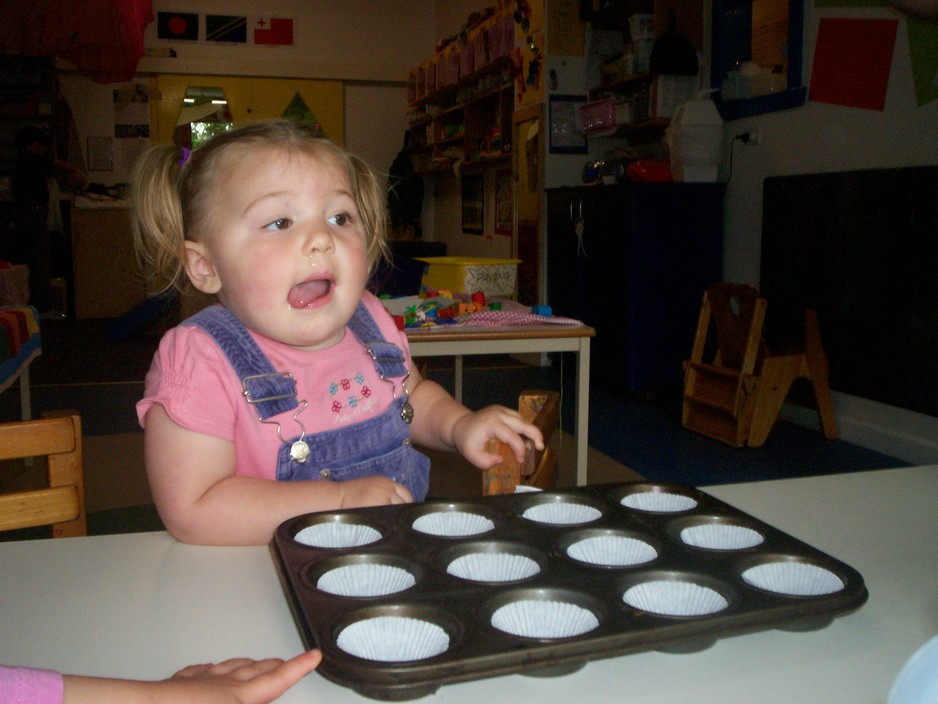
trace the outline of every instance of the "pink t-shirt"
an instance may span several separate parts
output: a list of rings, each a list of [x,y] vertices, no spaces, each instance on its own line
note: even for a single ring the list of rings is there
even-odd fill
[[[195,326],[179,326],[165,333],[146,378],[144,397],[137,405],[138,420],[145,428],[146,412],[155,404],[160,404],[177,424],[187,429],[234,442],[236,449],[236,474],[271,479],[276,478],[276,459],[281,443],[274,424],[261,423],[255,410],[245,402],[241,382],[222,351],[205,331]],[[384,412],[397,394],[401,394],[400,379],[380,380],[374,362],[352,332],[347,329],[344,338],[338,344],[323,350],[303,351],[251,333],[275,369],[293,373],[297,387],[297,400],[309,402],[298,418],[308,435],[360,422]],[[387,340],[403,349],[408,370],[411,364],[407,340],[376,297],[367,292],[362,299]],[[297,436],[301,430],[292,418],[295,409],[268,419],[280,422],[284,440]]]
[[[0,665],[0,701],[4,704],[62,704],[64,697],[64,685],[63,678],[60,673],[49,670],[18,667],[9,667]]]

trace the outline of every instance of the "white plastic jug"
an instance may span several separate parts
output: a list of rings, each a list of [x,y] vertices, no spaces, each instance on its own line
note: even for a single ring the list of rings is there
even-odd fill
[[[723,122],[715,105],[709,95],[711,91],[703,90],[677,108],[674,117],[666,131],[664,140],[669,152],[672,175],[675,181],[698,182],[716,182],[722,153],[723,129]]]

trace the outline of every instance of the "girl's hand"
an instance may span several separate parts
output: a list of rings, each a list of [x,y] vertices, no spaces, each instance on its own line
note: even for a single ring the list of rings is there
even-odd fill
[[[232,659],[213,665],[193,665],[179,671],[166,682],[180,685],[179,694],[185,693],[185,697],[178,700],[212,704],[266,704],[276,699],[317,666],[321,660],[321,651],[313,650],[288,660],[270,659],[257,661],[249,659]]]
[[[495,405],[461,416],[453,426],[452,433],[453,441],[458,451],[469,461],[480,469],[488,469],[499,463],[503,457],[485,450],[486,443],[492,439],[497,439],[506,444],[511,448],[517,461],[523,464],[525,457],[525,438],[531,439],[537,450],[544,450],[543,435],[537,427],[525,421],[520,413],[503,406]]]
[[[413,496],[406,487],[383,476],[372,476],[365,478],[345,481],[337,484],[342,490],[341,501],[339,507],[343,509],[395,504],[413,503]]]

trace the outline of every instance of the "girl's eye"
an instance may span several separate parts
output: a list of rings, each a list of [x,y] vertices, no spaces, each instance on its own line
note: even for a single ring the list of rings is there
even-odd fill
[[[264,229],[268,231],[283,230],[288,229],[292,225],[292,221],[288,218],[279,218],[264,226],[263,230]]]
[[[347,225],[352,221],[349,214],[344,212],[340,212],[330,218],[329,217],[329,222],[333,224],[341,227]]]

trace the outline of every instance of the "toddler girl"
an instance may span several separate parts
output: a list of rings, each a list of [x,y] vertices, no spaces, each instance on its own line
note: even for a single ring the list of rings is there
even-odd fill
[[[164,335],[146,380],[145,395],[136,408],[145,432],[145,457],[151,491],[163,522],[177,540],[202,544],[265,544],[281,521],[306,512],[423,500],[428,486],[429,461],[410,444],[458,451],[479,468],[493,467],[501,458],[483,449],[492,437],[507,443],[522,462],[525,436],[542,450],[542,434],[515,411],[497,405],[472,413],[412,366],[406,338],[366,286],[371,270],[386,251],[384,193],[371,169],[362,161],[291,121],[260,121],[217,136],[189,155],[175,146],[157,146],[142,156],[134,171],[134,244],[158,281],[179,286],[185,279],[197,290],[218,300]]]

